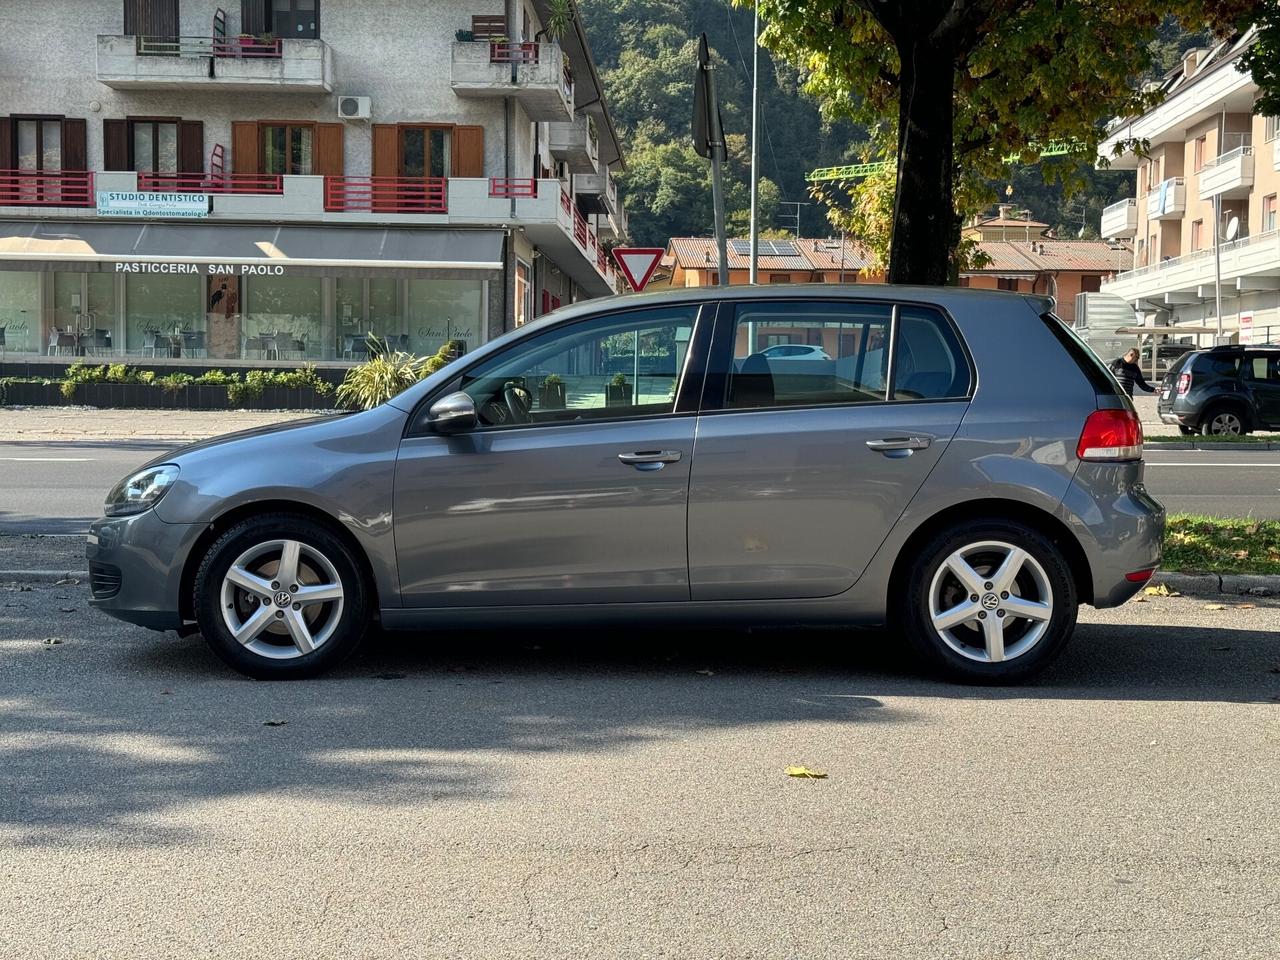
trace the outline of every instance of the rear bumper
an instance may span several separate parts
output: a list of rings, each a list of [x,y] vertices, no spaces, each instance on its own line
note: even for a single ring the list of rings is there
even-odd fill
[[[177,629],[183,622],[180,612],[181,579],[187,555],[204,524],[170,524],[160,520],[153,509],[135,516],[99,519],[91,525],[86,550],[90,568],[91,605],[117,619],[156,630]]]
[[[1143,463],[1082,463],[1061,505],[1062,519],[1074,532],[1088,562],[1092,583],[1092,605],[1101,608],[1119,606],[1145,586],[1146,579],[1130,580],[1128,575],[1155,569],[1160,564],[1165,520],[1165,508],[1148,494],[1142,481]]]

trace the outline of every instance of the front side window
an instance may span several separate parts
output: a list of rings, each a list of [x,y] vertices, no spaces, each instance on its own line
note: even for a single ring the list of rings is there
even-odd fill
[[[1245,368],[1247,379],[1257,382],[1280,384],[1280,357],[1264,355],[1254,355],[1248,358]]]
[[[523,342],[479,365],[462,376],[460,388],[472,397],[483,425],[495,427],[564,423],[672,413],[697,311],[696,306],[680,305],[601,317],[564,327]]]

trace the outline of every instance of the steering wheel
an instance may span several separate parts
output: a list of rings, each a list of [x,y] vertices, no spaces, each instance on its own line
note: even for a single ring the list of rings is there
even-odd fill
[[[511,418],[510,422],[514,423],[525,424],[532,422],[531,412],[531,396],[527,391],[520,387],[510,384],[504,387],[502,396]]]

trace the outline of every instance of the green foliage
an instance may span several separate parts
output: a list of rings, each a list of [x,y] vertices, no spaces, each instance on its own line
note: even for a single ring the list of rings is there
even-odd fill
[[[614,375],[610,382],[614,386],[626,386],[628,382],[625,374],[619,372]]]
[[[228,373],[219,369],[213,369],[204,372],[194,379],[193,383],[200,385],[228,385],[239,382],[239,375],[235,373]]]
[[[168,393],[176,393],[179,389],[195,382],[197,378],[187,373],[178,372],[174,372],[158,378],[153,382]]]
[[[1184,514],[1171,514],[1167,520],[1162,565],[1164,569],[1191,572],[1280,574],[1280,521],[1245,518],[1225,518]]]
[[[234,377],[227,382],[228,400],[233,407],[245,406],[262,396],[265,389],[269,387],[280,387],[294,389],[302,389],[311,388],[319,398],[327,396],[333,391],[332,385],[322,379],[312,364],[307,364],[302,367],[283,371],[267,370],[253,370],[246,372],[243,382],[238,382]]]
[[[563,37],[568,30],[573,19],[574,12],[571,0],[546,0],[546,12],[544,16],[544,29],[547,36],[557,40]]]
[[[552,386],[561,384],[564,382],[562,377],[555,373],[550,373],[545,376],[542,381],[544,386]]]
[[[429,361],[440,358],[422,358],[406,353],[396,352],[377,356],[351,369],[337,389],[336,398],[341,405],[353,409],[370,409],[383,403],[419,381],[428,373],[426,367]]]
[[[1261,0],[1249,15],[1242,18],[1240,25],[1243,29],[1251,19],[1258,27],[1257,41],[1242,57],[1241,68],[1250,72],[1254,82],[1260,89],[1261,95],[1254,105],[1254,113],[1271,116],[1280,115],[1280,4],[1275,0]]]

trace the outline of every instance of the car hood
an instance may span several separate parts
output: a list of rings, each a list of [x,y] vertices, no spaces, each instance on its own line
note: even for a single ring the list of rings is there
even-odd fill
[[[144,467],[162,463],[181,463],[184,458],[215,448],[271,435],[294,434],[289,439],[304,439],[307,433],[316,431],[339,420],[352,419],[361,415],[344,411],[337,413],[275,423],[233,432],[209,438],[179,447],[153,458]]]

